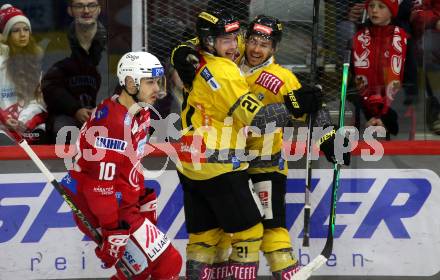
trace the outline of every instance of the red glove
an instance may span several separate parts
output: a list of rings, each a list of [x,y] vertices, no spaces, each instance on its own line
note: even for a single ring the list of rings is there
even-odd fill
[[[130,234],[128,229],[105,230],[105,228],[102,232],[102,236],[103,240],[102,244],[95,249],[96,254],[103,262],[105,267],[109,268],[115,265],[115,264],[123,255],[125,251],[125,247],[128,241]]]
[[[139,200],[140,212],[143,217],[148,219],[149,221],[155,225],[157,224],[157,216],[156,212],[157,206],[157,197],[155,192],[154,189],[146,188],[145,195],[141,196]]]

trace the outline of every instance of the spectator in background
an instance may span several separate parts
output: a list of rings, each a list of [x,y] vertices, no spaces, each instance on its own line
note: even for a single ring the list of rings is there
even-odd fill
[[[71,50],[71,56],[55,63],[47,72],[43,79],[42,85],[43,95],[48,107],[49,118],[47,124],[50,142],[54,143],[58,132],[65,126],[75,126],[80,128],[85,121],[89,118],[96,103],[98,92],[102,83],[102,76],[98,71],[97,67],[101,60],[102,54],[106,47],[107,38],[106,31],[103,25],[97,20],[101,10],[100,3],[96,0],[69,0],[69,4],[67,10],[68,14],[74,19],[67,32],[67,36]]]
[[[410,23],[410,16],[412,4],[412,0],[398,0],[399,4],[398,15],[392,20],[395,25],[404,29],[408,35],[405,68],[402,85],[404,90],[405,96],[404,105],[411,105],[418,95],[417,76],[418,71],[416,57],[414,40],[411,38],[412,30]],[[343,50],[345,50],[348,40],[351,39],[355,32],[363,27],[364,24],[368,22],[368,17],[365,6],[365,0],[351,0],[345,1],[339,0],[335,0],[337,7],[343,7],[343,10],[347,13],[339,13],[337,16],[338,28],[341,39],[337,41],[337,46],[336,50],[342,59]]]
[[[42,83],[42,90],[48,109],[49,116],[47,124],[50,143],[55,143],[59,131],[66,126],[73,126],[79,129],[85,121],[87,121],[96,105],[96,98],[101,82],[101,77],[95,66],[91,64],[84,58],[71,56],[56,63],[49,69],[43,78]],[[76,135],[71,135],[65,139],[66,143],[71,143],[75,141]]]
[[[414,30],[414,34],[420,45],[424,45],[424,56],[426,63],[426,75],[427,103],[427,122],[430,129],[436,134],[440,134],[440,104],[434,92],[438,92],[438,87],[433,81],[432,74],[440,72],[440,6],[440,0],[414,0],[414,5],[413,10],[411,13],[411,23]],[[424,44],[420,44],[423,40]]]
[[[107,37],[107,32],[102,23],[97,20],[101,12],[101,8],[98,0],[69,0],[69,4],[67,11],[70,16],[74,18],[74,20],[70,26],[67,35],[72,53],[72,57],[77,58],[79,57],[84,58],[92,64],[96,66],[100,63],[103,51],[106,49]]]
[[[98,19],[101,13],[101,7],[98,0],[66,0],[67,4],[66,12],[73,20],[65,31],[65,36],[58,36],[49,43],[46,49],[46,57],[44,63],[44,69],[45,71],[56,62],[71,55],[76,56],[85,56],[96,66],[100,63],[107,44],[107,31],[102,23]]]
[[[156,19],[153,23],[148,26],[149,30],[148,34],[149,38],[148,49],[156,55],[164,67],[167,85],[166,90],[166,96],[160,96],[161,98],[156,101],[155,106],[160,116],[156,116],[156,112],[152,116],[153,119],[164,118],[172,112],[179,113],[180,115],[180,110],[183,98],[182,93],[183,85],[177,73],[171,64],[169,55],[174,47],[180,42],[187,40],[192,36],[183,22],[173,18],[165,17]]]
[[[425,29],[430,29],[440,31],[440,0],[413,0],[414,5],[411,14],[410,20],[413,27],[416,38],[421,38],[425,32]]]
[[[4,4],[0,10],[0,31],[2,32],[0,38],[0,112],[6,120],[6,125],[8,129],[12,129],[20,132],[27,141],[32,144],[39,144],[44,142],[45,134],[45,119],[47,115],[40,88],[42,49],[36,42],[31,33],[31,25],[29,20],[20,9],[14,7],[9,4]]]
[[[397,119],[397,113],[390,107],[397,93],[401,90],[402,84],[406,52],[407,36],[405,31],[401,28],[392,24],[392,19],[397,16],[399,6],[397,0],[367,0],[365,4],[369,18],[369,24],[357,32],[353,38],[352,53],[356,87],[360,96],[360,103],[367,120],[366,126],[384,126],[388,134],[397,134],[399,129]]]

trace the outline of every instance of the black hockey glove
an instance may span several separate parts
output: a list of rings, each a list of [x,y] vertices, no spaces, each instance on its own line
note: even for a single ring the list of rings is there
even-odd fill
[[[284,98],[285,104],[290,113],[296,118],[301,118],[304,114],[315,113],[320,109],[322,105],[322,88],[319,86],[308,86],[304,85],[298,90],[289,92]]]
[[[336,134],[338,127],[333,125],[333,129],[322,137],[320,139],[318,144],[325,155],[327,160],[332,163],[336,163],[335,148],[335,144]],[[348,166],[350,164],[351,158],[351,153],[349,152],[345,152],[347,153],[343,153],[343,164]],[[349,143],[348,137],[344,137],[344,146],[347,147]],[[324,126],[324,129],[328,127],[330,126]]]
[[[194,80],[198,66],[199,63],[198,54],[192,47],[182,44],[184,45],[180,45],[173,49],[171,57],[171,62],[178,74],[180,78],[184,84],[187,88],[191,88],[193,80]]]

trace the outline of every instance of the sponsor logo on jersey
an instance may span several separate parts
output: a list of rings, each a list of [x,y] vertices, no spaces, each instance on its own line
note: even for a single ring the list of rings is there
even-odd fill
[[[152,68],[152,77],[160,77],[164,75],[164,68],[162,67],[158,67],[156,68]]]
[[[259,76],[256,81],[255,83],[267,89],[277,95],[280,89],[284,84],[284,83],[281,79],[274,75],[265,71],[263,71]]]
[[[100,120],[106,118],[108,115],[108,106],[106,105],[95,112],[95,120],[99,121]]]
[[[93,188],[93,192],[99,193],[101,195],[106,196],[110,195],[114,195],[114,186],[106,187],[97,186]]]
[[[234,170],[239,168],[240,166],[240,160],[235,156],[233,156],[231,160],[232,161],[233,169]]]
[[[212,75],[208,68],[204,68],[201,73],[201,76],[207,81],[208,81],[214,77]]]
[[[221,88],[220,87],[220,86],[215,79],[207,67],[205,67],[201,72],[200,74],[205,80],[211,88],[212,90],[216,91]]]
[[[97,137],[95,141],[94,147],[101,149],[119,151],[125,151],[127,146],[127,142],[122,140],[112,138],[102,137]]]

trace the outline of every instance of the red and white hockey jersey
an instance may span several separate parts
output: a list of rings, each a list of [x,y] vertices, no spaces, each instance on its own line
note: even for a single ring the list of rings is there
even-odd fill
[[[118,94],[100,103],[89,120],[82,127],[77,142],[77,154],[75,158],[74,170],[69,171],[70,175],[76,182],[76,189],[80,197],[86,200],[89,210],[97,219],[100,227],[107,228],[117,228],[120,220],[123,219],[133,226],[136,221],[130,221],[130,216],[140,216],[138,215],[131,215],[126,211],[138,211],[135,206],[144,190],[144,179],[140,162],[148,139],[148,131],[150,123],[150,113],[148,109],[142,109],[137,114],[133,115],[122,105],[117,102]]]
[[[356,86],[360,93],[363,108],[368,118],[374,117],[379,118],[386,114],[397,93],[400,89],[402,84],[407,44],[407,36],[405,32],[402,28],[391,25],[385,26],[371,26],[360,30],[354,35],[353,40],[352,52]]]

